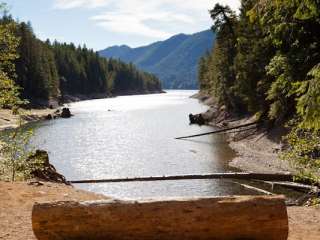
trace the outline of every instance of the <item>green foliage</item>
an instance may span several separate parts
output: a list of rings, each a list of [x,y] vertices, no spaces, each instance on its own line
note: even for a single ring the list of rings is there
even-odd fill
[[[210,15],[213,21],[212,31],[217,32],[221,32],[225,31],[225,28],[228,28],[228,32],[233,36],[231,37],[235,37],[234,22],[236,18],[236,16],[235,12],[231,10],[232,9],[228,6],[223,6],[219,4],[216,4],[212,10],[210,10]]]
[[[14,81],[16,77],[15,60],[18,58],[17,49],[19,45],[19,38],[15,35],[16,26],[15,22],[9,20],[6,16],[5,4],[0,4],[0,10],[4,10],[4,16],[0,22],[0,108],[8,108],[13,110],[13,114],[20,114],[19,109],[20,106],[27,102],[20,99],[20,92],[21,88],[16,85]],[[1,142],[0,151],[0,169],[4,176],[9,170],[11,173],[10,179],[15,182],[16,175],[25,176],[28,170],[28,165],[26,161],[26,157],[29,152],[25,147],[31,136],[31,132],[25,132],[20,129],[16,129],[13,133],[11,133],[5,141]]]
[[[60,97],[59,82],[59,78],[55,62],[54,55],[49,46],[36,38],[33,32],[30,24],[20,23],[17,24],[16,33],[21,39],[21,43],[18,49],[19,58],[16,62],[17,75],[18,75],[16,83],[23,88],[22,94],[24,98],[32,100],[35,99],[41,99],[45,100],[56,99]]]
[[[7,75],[3,72],[0,71],[0,108],[5,108],[12,109],[18,106],[20,106],[26,103],[26,102],[21,100],[19,96],[20,94],[19,92],[20,88],[16,86],[13,80],[9,79]]]
[[[210,56],[205,56],[198,67],[201,72],[199,76],[200,84],[204,90],[208,88],[221,105],[225,105],[231,110],[242,113],[251,112],[269,113],[269,119],[283,122],[297,114],[303,115],[305,124],[316,123],[318,108],[317,102],[318,80],[315,67],[320,61],[320,34],[319,1],[313,0],[298,1],[294,0],[243,0],[239,16],[235,17],[228,7],[217,5],[210,12],[214,24],[213,29],[217,31],[217,44]],[[315,129],[315,125],[309,127]]]
[[[276,55],[271,61],[269,65],[266,68],[267,74],[271,76],[275,79],[271,85],[270,89],[268,90],[266,99],[271,101],[270,109],[269,114],[270,119],[278,119],[283,120],[286,115],[288,108],[287,110],[288,99],[291,95],[290,91],[292,88],[291,83],[292,85],[292,76],[291,78],[292,71],[288,62],[288,59],[284,56],[280,55]]]
[[[99,58],[95,52],[84,47],[84,48],[79,47],[77,48],[72,44],[62,44],[55,42],[50,47],[54,54],[57,68],[60,79],[60,87],[62,94],[81,94],[86,95],[98,93],[104,93],[108,92],[107,77],[107,62],[103,59]]]
[[[313,182],[320,182],[320,132],[311,131],[295,126],[285,139],[289,147],[282,153],[281,158],[287,160],[292,163],[295,168],[299,171],[299,177],[302,179],[306,179]]]
[[[236,15],[229,7],[216,4],[214,8],[209,12],[214,22],[214,26],[212,28],[218,31],[216,42],[215,46],[210,56],[205,56],[202,61],[200,61],[199,69],[200,73],[199,78],[200,85],[206,87],[206,89],[210,89],[217,100],[220,104],[224,105],[229,109],[237,111],[241,105],[238,98],[235,94],[233,86],[235,82],[236,77],[233,64],[236,53],[236,38],[235,34],[236,20]]]
[[[234,64],[236,75],[236,79],[234,87],[235,94],[240,97],[242,104],[244,105],[243,110],[247,112],[248,111],[252,113],[258,112],[263,113],[267,111],[266,97],[265,94],[270,85],[270,77],[267,75],[265,66],[267,65],[274,54],[274,50],[270,41],[264,38],[264,33],[262,28],[258,21],[253,21],[249,13],[257,2],[253,0],[242,1],[242,5],[237,27],[237,44],[236,42],[237,52],[234,60]]]
[[[29,177],[31,172],[33,169],[33,165],[27,161],[28,156],[30,155],[31,151],[26,147],[33,133],[31,130],[27,131],[20,127],[8,134],[8,136],[5,136],[1,145],[0,152],[1,157],[0,166],[2,168],[3,176],[8,177],[12,182],[18,179],[22,180]],[[10,172],[10,177],[5,175]]]
[[[309,200],[310,201],[308,206],[320,206],[320,198],[319,197],[315,197]]]
[[[14,32],[15,28],[15,24],[6,22],[0,22],[0,108],[12,108],[19,105],[23,104],[19,97],[19,87],[16,86],[13,80],[11,80],[15,78],[15,67],[14,62],[18,57],[16,50],[20,40],[16,37]],[[4,9],[5,5],[1,3],[0,10]]]
[[[300,119],[288,136],[287,140],[290,147],[283,157],[292,160],[305,176],[319,176],[319,156],[315,157],[314,153],[319,153],[320,103],[320,2],[316,0],[242,0],[239,17],[232,17],[232,14],[228,15],[228,10],[224,15],[224,7],[217,5],[210,13],[213,18],[213,29],[217,31],[217,42],[216,46],[209,56],[204,56],[199,66],[199,77],[201,89],[209,92],[217,99],[219,104],[227,106],[228,110],[244,114],[249,112],[264,120],[279,124],[283,124],[291,119]]]
[[[294,16],[296,18],[300,20],[308,20],[314,18],[318,18],[320,14],[320,5],[319,1],[315,0],[305,0],[303,1],[298,1],[298,5],[299,4],[296,12]]]
[[[16,52],[19,43],[19,39],[14,35],[15,24],[11,23],[1,23],[0,21],[0,70],[7,73],[9,77],[14,77],[14,61],[18,56]]]
[[[296,93],[299,95],[297,103],[297,110],[302,119],[300,126],[309,129],[320,130],[320,64],[318,64],[307,74],[310,79],[299,83],[299,87]]]
[[[51,47],[51,48],[54,53],[58,71],[60,78],[60,88],[63,94],[80,94],[87,95],[99,93],[102,94],[112,94],[114,95],[130,93],[146,93],[159,91],[161,87],[159,80],[153,75],[139,71],[131,64],[124,63],[118,60],[102,58],[95,52],[84,47],[80,47],[76,48],[73,44],[61,44],[55,41]]]
[[[209,64],[210,59],[210,55],[208,52],[206,55],[202,57],[199,61],[198,73],[199,79],[203,79],[202,80],[200,83],[200,89],[201,89],[206,92],[210,90],[209,78],[208,73],[209,73],[209,69],[208,69],[210,65]]]

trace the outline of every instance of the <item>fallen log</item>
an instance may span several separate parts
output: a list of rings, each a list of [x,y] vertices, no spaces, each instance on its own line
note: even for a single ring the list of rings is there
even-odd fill
[[[125,178],[104,179],[90,180],[77,180],[69,181],[69,183],[74,184],[83,184],[106,183],[112,183],[133,182],[139,182],[162,181],[167,181],[188,180],[192,180],[223,179],[231,179],[252,180],[275,181],[293,181],[294,176],[286,174],[271,174],[249,173],[242,173],[216,173],[212,174],[190,175],[169,176],[149,177]]]
[[[250,190],[266,195],[276,195],[274,194],[273,193],[260,188],[255,187],[250,185],[241,183],[234,181],[232,182],[239,185],[240,185],[240,186],[249,190]]]
[[[253,122],[255,123],[251,123],[238,126],[229,128],[222,129],[210,132],[200,134],[192,135],[181,137],[175,138],[176,140],[180,140],[184,139],[197,137],[209,135],[221,133],[223,133],[238,129],[251,126],[259,124],[261,122]]]
[[[230,197],[189,199],[134,201],[118,201],[114,200],[90,202],[64,202],[37,204],[33,206],[32,218],[33,230],[38,240],[61,240],[65,239],[72,240],[152,240],[156,239],[167,240],[213,240],[234,240],[238,239],[255,240],[287,240],[288,234],[288,218],[284,198],[280,196],[266,196],[246,197]]]
[[[291,182],[279,182],[261,181],[264,183],[271,185],[272,191],[274,188],[274,187],[278,186],[291,189],[298,191],[309,192],[318,192],[320,191],[319,187],[310,185],[303,184]]]

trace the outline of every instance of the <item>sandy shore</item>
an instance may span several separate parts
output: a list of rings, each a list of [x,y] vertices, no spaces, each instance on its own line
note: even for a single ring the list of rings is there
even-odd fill
[[[57,109],[34,109],[30,110],[23,110],[23,124],[24,124],[41,120],[44,120],[49,114],[53,115],[56,110]],[[8,129],[18,128],[20,120],[18,115],[13,115],[11,111],[12,110],[6,110],[0,109],[0,131]]]

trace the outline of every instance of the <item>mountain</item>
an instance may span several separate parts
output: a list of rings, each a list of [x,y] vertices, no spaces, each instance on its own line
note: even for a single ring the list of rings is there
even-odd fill
[[[168,39],[168,40],[156,42],[147,46],[135,48],[131,48],[125,45],[119,46],[113,46],[99,52],[100,55],[107,58],[116,58],[128,63],[133,63],[139,68],[143,70],[154,74],[161,80],[163,88],[170,89],[198,89],[198,64],[199,60],[206,52],[212,49],[215,39],[215,34],[210,30],[201,32],[190,35],[182,34],[176,35]]]

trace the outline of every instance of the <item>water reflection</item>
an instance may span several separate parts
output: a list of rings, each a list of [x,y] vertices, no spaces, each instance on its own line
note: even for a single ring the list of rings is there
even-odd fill
[[[173,139],[179,136],[196,134],[214,130],[210,127],[189,126],[188,113],[197,113],[205,111],[207,107],[190,98],[194,91],[170,91],[166,94],[131,96],[81,102],[70,104],[71,111],[76,115],[70,119],[60,119],[37,124],[32,144],[49,152],[51,161],[68,180],[89,179],[97,179],[146,176],[155,176],[189,174],[198,174],[229,171],[227,164],[234,154],[221,136],[205,136],[195,139],[182,141]],[[208,181],[201,180],[197,181],[182,181],[115,184],[78,185],[82,188],[117,197],[128,197],[177,196],[204,196],[211,195],[244,194],[248,193],[232,182],[216,180]]]

